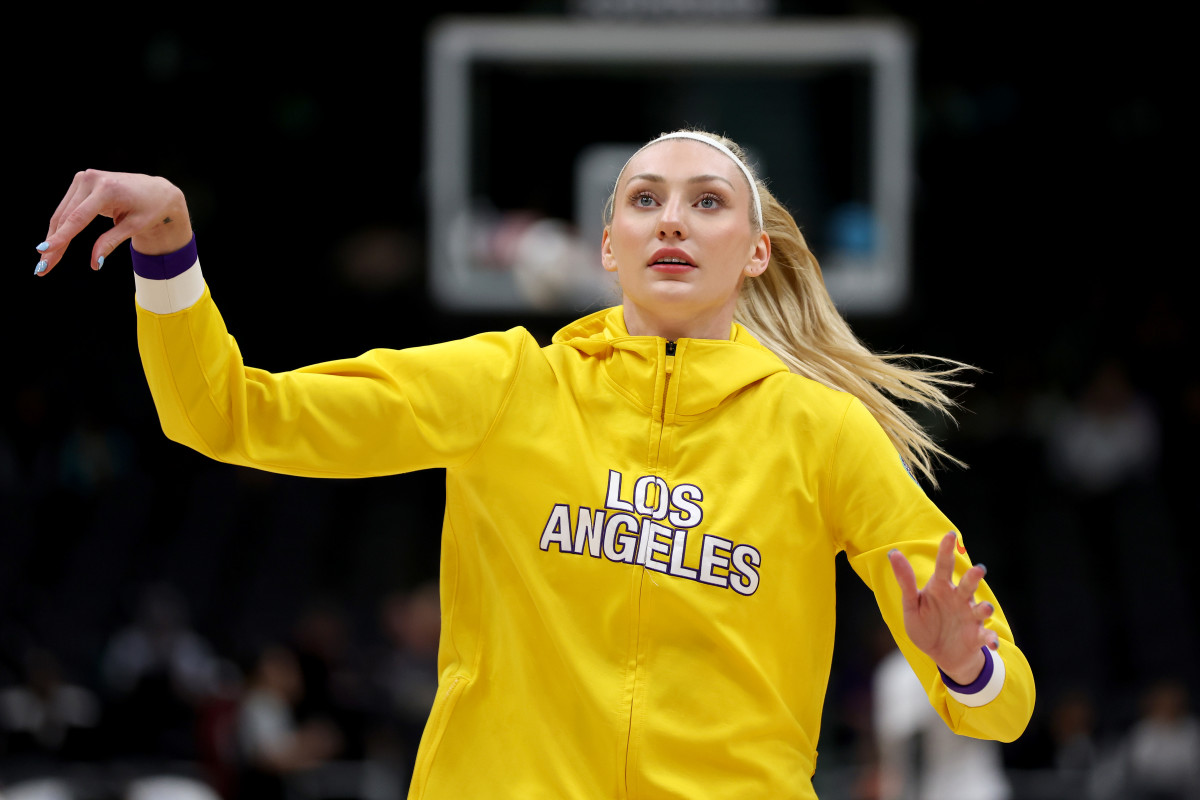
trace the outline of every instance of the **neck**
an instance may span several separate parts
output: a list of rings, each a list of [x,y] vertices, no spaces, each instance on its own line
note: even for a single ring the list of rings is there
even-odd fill
[[[650,311],[625,297],[623,301],[623,310],[626,329],[632,336],[657,336],[672,341],[688,338],[729,340],[733,321],[733,305],[703,315],[673,314]]]

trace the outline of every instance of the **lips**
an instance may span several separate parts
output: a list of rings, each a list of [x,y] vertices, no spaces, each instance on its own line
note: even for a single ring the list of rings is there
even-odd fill
[[[647,266],[660,269],[676,269],[680,271],[695,268],[695,264],[689,255],[680,248],[662,248],[654,253]]]

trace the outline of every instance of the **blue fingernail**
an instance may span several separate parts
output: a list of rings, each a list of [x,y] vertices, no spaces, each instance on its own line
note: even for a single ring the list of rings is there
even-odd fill
[[[48,266],[48,262],[44,260],[43,261],[39,261],[35,268],[35,274],[40,275],[45,272]]]
[[[38,245],[37,244],[36,250],[40,252],[45,252],[49,247],[49,243],[45,241]]]
[[[984,574],[986,574],[987,570],[986,566],[982,563],[978,563],[974,566],[976,566],[981,569]]]
[[[104,256],[99,256],[97,262],[97,270],[98,270],[103,267],[104,262],[105,258]]]

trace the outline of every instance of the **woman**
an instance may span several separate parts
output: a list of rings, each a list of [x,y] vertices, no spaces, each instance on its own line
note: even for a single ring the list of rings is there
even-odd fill
[[[521,328],[403,352],[380,350],[275,376],[244,366],[203,282],[182,194],[161,178],[80,172],[52,220],[39,272],[53,268],[71,238],[99,213],[117,223],[92,248],[93,269],[126,237],[135,248],[139,341],[147,377],[167,436],[223,461],[300,475],[353,477],[443,466],[447,471],[447,504],[442,546],[440,688],[422,743],[409,797],[809,798],[834,633],[834,557],[840,550],[875,593],[886,621],[940,715],[957,733],[1009,741],[1021,733],[1033,709],[1033,676],[977,566],[971,566],[953,528],[906,471],[909,462],[928,475],[933,442],[878,389],[942,408],[947,375],[907,371],[864,350],[836,314],[795,224],[724,139],[681,131],[655,140],[633,155],[618,179],[602,245],[603,265],[620,278],[623,305],[577,320],[543,349]]]

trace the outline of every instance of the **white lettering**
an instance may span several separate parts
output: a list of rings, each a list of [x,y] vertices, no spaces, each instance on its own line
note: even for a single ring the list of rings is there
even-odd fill
[[[551,543],[557,543],[561,552],[571,553],[570,533],[571,527],[569,506],[562,504],[555,504],[542,533],[539,548],[547,552]]]
[[[683,561],[685,553],[688,534],[687,530],[675,530],[674,535],[674,540],[671,551],[668,573],[675,576],[693,580],[697,580],[697,570],[684,566]]]
[[[732,542],[717,536],[705,535],[702,539],[702,553],[699,568],[699,581],[706,584],[724,588],[728,587],[728,576],[714,574],[714,569],[728,570],[730,563],[728,557],[717,553],[718,548],[726,553],[730,552],[733,546]]]
[[[606,508],[631,512],[635,510],[632,504],[620,498],[622,477],[621,473],[613,470],[609,470],[608,486],[605,503]]]
[[[616,562],[633,563],[636,553],[638,519],[630,514],[618,513],[609,518],[605,526],[604,532],[603,553],[606,558]],[[618,533],[618,528],[621,524],[625,526],[626,533]],[[617,544],[622,545],[618,550]]]
[[[606,513],[603,509],[594,510],[594,517],[588,513],[590,509],[581,506],[578,513],[574,544],[574,553],[582,554],[584,550],[584,542],[586,538],[588,553],[595,558],[600,558],[602,545],[604,524]]]
[[[634,563],[644,565],[646,561],[647,551],[647,545],[650,539],[648,527],[654,522],[649,518],[642,518],[638,546],[637,556]]]
[[[661,536],[670,537],[673,531],[668,527],[649,520],[644,520],[642,531],[642,539],[645,546],[638,549],[645,549],[645,557],[642,562],[647,568],[664,573],[668,571],[668,564],[664,561],[655,558],[655,553],[670,557],[670,540],[663,541],[657,537]]]
[[[608,469],[605,503],[601,509],[555,503],[543,528],[539,542],[540,550],[549,552],[555,544],[560,553],[587,554],[593,558],[634,565],[668,575],[734,591],[743,596],[754,595],[761,583],[762,553],[751,544],[739,544],[717,535],[701,535],[698,529],[704,518],[704,493],[696,484],[682,483],[672,488],[663,477],[645,474],[636,480],[628,498],[622,496],[624,473]],[[700,536],[698,559],[694,541]],[[689,538],[693,543],[690,559],[688,551]]]
[[[735,564],[735,571],[730,573],[730,587],[739,593],[748,596],[755,592],[759,584],[759,575],[756,568],[761,566],[761,553],[751,545],[741,544],[734,548],[732,552],[732,559]]]
[[[702,519],[703,513],[698,503],[703,500],[703,493],[697,486],[690,484],[678,484],[671,493],[671,504],[679,511],[671,511],[669,518],[670,524],[677,528],[686,528],[690,529],[696,527]]]
[[[634,498],[634,503],[638,513],[644,515],[649,514],[652,519],[659,520],[667,517],[670,499],[670,490],[666,483],[660,476],[643,476],[635,483]],[[654,508],[649,505],[649,488],[652,484],[657,486]]]

